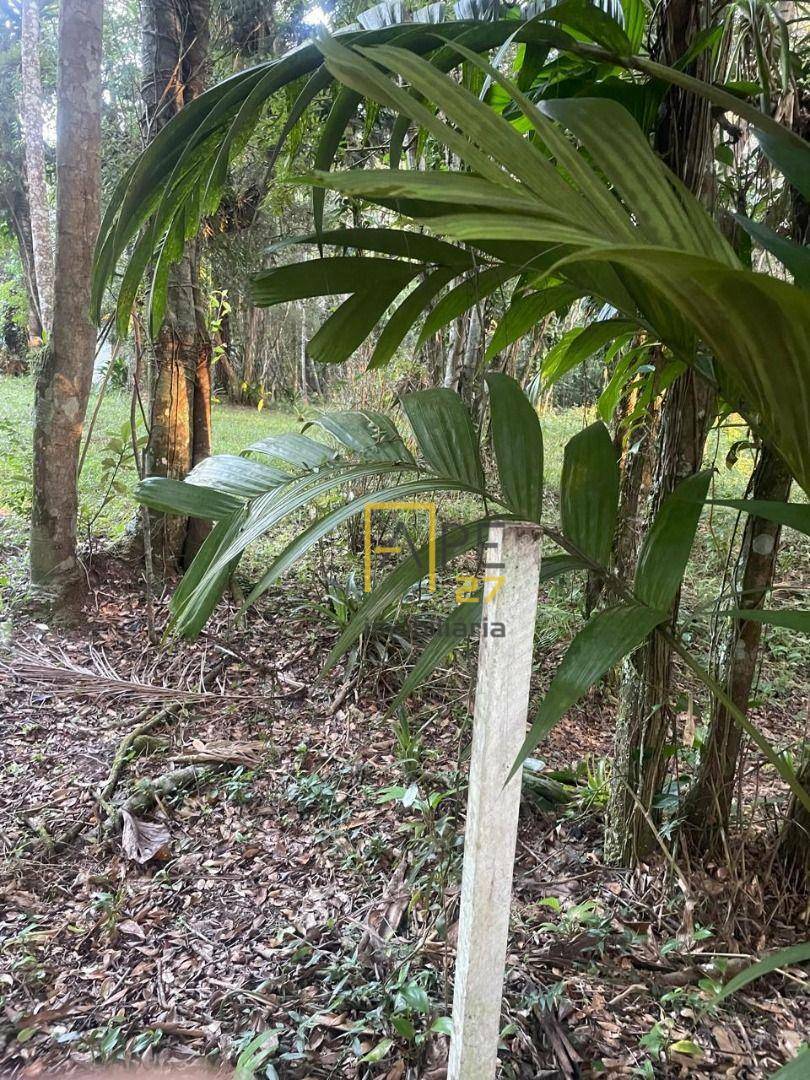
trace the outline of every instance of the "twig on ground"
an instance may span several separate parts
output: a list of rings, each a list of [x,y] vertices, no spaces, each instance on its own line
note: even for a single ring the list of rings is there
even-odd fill
[[[147,812],[161,799],[186,789],[213,773],[229,766],[224,763],[213,762],[205,765],[189,765],[168,772],[156,778],[141,781],[134,793],[119,806],[111,807],[113,817],[107,823],[115,828],[120,827],[123,810],[134,816]]]

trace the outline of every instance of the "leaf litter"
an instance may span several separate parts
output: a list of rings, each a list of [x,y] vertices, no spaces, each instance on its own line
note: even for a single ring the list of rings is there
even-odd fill
[[[144,704],[137,695],[68,693],[52,675],[40,684],[5,678],[0,703],[3,727],[1,808],[4,861],[0,883],[0,1069],[11,1078],[77,1070],[102,1062],[237,1064],[261,1049],[259,1075],[440,1080],[445,1077],[455,948],[472,657],[468,651],[412,704],[409,731],[398,730],[380,706],[397,688],[396,664],[370,661],[361,679],[339,670],[321,686],[313,680],[336,635],[312,613],[316,600],[275,591],[240,625],[223,608],[199,643],[148,647],[144,603],[127,581],[97,585],[81,631],[53,629],[15,613],[13,640],[47,666],[57,655],[84,672],[103,654],[112,673],[133,670],[147,688],[174,686],[186,692],[173,711],[129,746],[115,796],[120,836],[97,797],[123,737],[139,723]],[[580,802],[557,813],[540,801],[524,800],[515,873],[513,920],[507,966],[502,1060],[504,1077],[627,1075],[766,1077],[797,1053],[810,1001],[800,970],[768,976],[712,1011],[712,987],[761,949],[796,940],[796,926],[767,914],[767,880],[755,872],[737,891],[742,918],[721,920],[710,886],[722,880],[722,867],[695,868],[689,884],[703,902],[684,930],[682,894],[663,860],[626,873],[600,862],[600,817]],[[554,768],[609,754],[610,692],[592,694],[544,743],[544,765]],[[64,851],[50,851],[48,841],[76,823],[88,825]],[[161,777],[197,769],[182,788],[161,787]],[[148,813],[126,808],[148,790]],[[148,689],[155,712],[166,695]],[[202,680],[218,664],[214,686]],[[790,723],[791,704],[775,722]]]

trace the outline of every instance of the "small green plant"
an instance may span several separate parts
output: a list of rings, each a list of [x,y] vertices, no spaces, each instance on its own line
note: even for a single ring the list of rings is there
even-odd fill
[[[94,1060],[99,1063],[122,1060],[125,1054],[127,1039],[123,1017],[117,1016],[106,1026],[93,1029],[88,1033],[85,1040]]]
[[[673,937],[662,943],[660,950],[661,955],[664,956],[674,953],[687,953],[691,951],[695,943],[712,938],[714,932],[712,927],[704,927],[700,923],[696,923],[693,932],[687,937]]]
[[[257,1076],[263,1077],[267,1080],[277,1080],[278,1074],[269,1060],[277,1051],[279,1044],[279,1035],[283,1028],[278,1027],[256,1034],[248,1032],[235,1044],[241,1047],[234,1069],[234,1080],[253,1080]]]
[[[432,721],[432,715],[415,730],[405,709],[399,708],[393,726],[393,731],[395,739],[394,752],[396,758],[406,776],[410,779],[417,780],[423,775],[426,760],[435,755],[425,747],[422,736],[425,729]]]
[[[91,912],[97,920],[99,928],[109,936],[114,932],[121,917],[121,910],[124,897],[121,889],[114,892],[100,892],[93,895],[91,906]]]
[[[211,362],[213,368],[227,353],[227,348],[223,341],[222,332],[226,321],[232,310],[227,290],[223,289],[219,290],[215,289],[209,293],[208,302],[208,330],[213,343]]]
[[[290,782],[287,788],[286,795],[287,799],[295,805],[302,814],[320,813],[327,816],[333,815],[338,807],[337,798],[338,793],[335,787],[316,773],[308,774],[296,775]]]
[[[255,771],[239,766],[222,782],[221,789],[226,799],[237,805],[245,805],[254,799],[255,795],[253,784],[256,776]]]
[[[146,445],[148,438],[145,432],[140,432],[136,429],[134,440],[131,422],[128,417],[117,430],[107,432],[105,440],[101,447],[100,474],[94,488],[102,494],[99,500],[92,508],[83,507],[82,514],[86,526],[89,530],[105,511],[111,502],[118,497],[129,495],[131,484],[122,477],[126,471],[134,469],[135,452],[141,453]]]
[[[6,968],[20,983],[33,989],[37,988],[46,977],[47,972],[39,953],[49,940],[48,932],[40,928],[37,922],[32,920],[21,928],[15,935],[7,938],[0,948],[0,955]]]
[[[656,1057],[665,1050],[668,1040],[668,1033],[669,1027],[668,1023],[656,1022],[648,1032],[639,1038],[639,1045]]]
[[[147,1029],[132,1038],[127,1047],[127,1052],[135,1057],[139,1057],[159,1044],[163,1036],[162,1030],[158,1029]]]
[[[537,902],[540,906],[548,908],[559,915],[558,922],[546,922],[539,925],[541,929],[567,938],[579,932],[584,928],[605,938],[610,930],[610,921],[597,901],[590,899],[565,907],[557,897],[546,897]]]
[[[604,809],[607,805],[610,794],[610,780],[611,776],[610,763],[606,758],[587,755],[579,765],[576,774],[580,784],[578,792],[581,803],[585,809]]]

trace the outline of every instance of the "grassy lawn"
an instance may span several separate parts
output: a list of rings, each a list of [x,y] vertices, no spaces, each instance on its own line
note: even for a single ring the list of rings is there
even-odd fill
[[[130,450],[128,394],[111,390],[102,402],[80,479],[81,502],[80,537],[93,539],[98,547],[121,536],[133,517],[134,503],[129,493],[136,479]],[[30,512],[33,379],[0,377],[0,550],[12,576],[23,582],[27,575],[25,561]],[[708,633],[708,620],[716,598],[718,576],[724,572],[737,515],[713,506],[704,513],[685,582],[684,611],[691,612],[693,630],[700,636]],[[257,409],[218,403],[213,408],[214,452],[235,454],[250,443],[270,434],[299,430],[303,418],[290,407]],[[594,419],[591,409],[550,410],[541,416],[545,450],[546,518],[555,521],[565,442]],[[705,466],[715,468],[711,494],[715,497],[740,497],[745,491],[751,470],[752,452],[744,448],[730,468],[725,461],[734,442],[745,435],[745,427],[733,424],[709,434]],[[316,559],[306,559],[299,569],[307,576],[316,565],[341,581],[351,572],[360,575],[362,565],[351,521],[321,546]],[[278,554],[309,518],[306,508],[249,549],[239,569],[246,586],[255,583],[264,571],[271,556]],[[574,578],[552,583],[544,609],[550,638],[570,637],[582,602]],[[788,529],[781,544],[780,573],[785,579],[801,576],[800,568],[807,555],[807,541]],[[444,496],[439,515],[446,521],[470,520],[481,511],[470,496]],[[788,646],[789,632],[773,629],[769,635],[772,647]],[[336,491],[323,502],[322,510],[338,504],[345,495]],[[127,448],[122,463],[114,470],[119,455],[111,439]],[[401,416],[395,417],[401,429],[405,429]],[[794,492],[793,499],[802,499],[801,492]]]
[[[129,445],[130,398],[127,392],[108,390],[101,404],[80,478],[81,512],[81,533],[113,537],[120,536],[131,516],[133,504],[126,492],[137,480]],[[26,530],[31,501],[30,484],[34,386],[32,378],[1,377],[0,382],[0,516],[7,537]],[[298,418],[295,413],[281,409],[261,410],[220,403],[212,406],[214,449],[217,453],[237,453],[247,444],[265,436],[298,429]],[[111,464],[117,463],[118,451],[109,443],[124,434],[128,450],[115,475],[117,490],[109,485],[113,477]],[[97,399],[93,393],[87,415],[92,415]]]
[[[129,444],[129,395],[119,390],[109,390],[101,404],[80,478],[81,506],[81,535],[115,539],[122,533],[132,515],[133,505],[128,493],[136,479]],[[0,382],[0,518],[5,546],[24,543],[31,500],[30,474],[31,470],[32,418],[34,384],[32,378],[1,377]],[[290,408],[277,407],[261,410],[218,403],[213,406],[214,452],[235,454],[251,442],[270,434],[299,430],[301,417]],[[545,412],[541,418],[544,436],[546,484],[553,501],[559,487],[565,442],[594,419],[591,411],[577,408]],[[715,495],[728,497],[741,494],[750,475],[751,457],[745,450],[730,470],[724,462],[732,442],[743,435],[744,428],[729,428],[710,435],[706,463],[716,465]],[[96,402],[94,394],[88,412],[91,416]]]

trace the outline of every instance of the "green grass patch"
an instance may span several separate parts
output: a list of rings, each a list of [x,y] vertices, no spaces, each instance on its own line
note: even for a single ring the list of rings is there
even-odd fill
[[[80,478],[80,537],[90,535],[115,539],[121,535],[132,517],[135,505],[129,494],[137,478],[129,441],[130,398],[128,393],[118,390],[108,390],[102,401]],[[23,542],[30,518],[33,423],[34,381],[32,377],[0,377],[0,517],[6,544]],[[215,453],[237,453],[250,442],[269,435],[299,429],[298,414],[283,408],[256,409],[215,402],[212,409],[213,444]],[[96,406],[96,394],[94,390],[88,408],[88,420]],[[122,454],[117,448],[116,440],[124,445]]]

